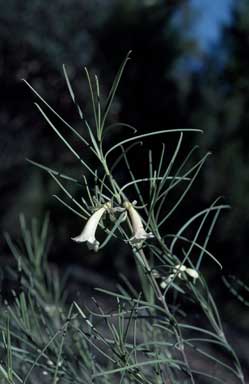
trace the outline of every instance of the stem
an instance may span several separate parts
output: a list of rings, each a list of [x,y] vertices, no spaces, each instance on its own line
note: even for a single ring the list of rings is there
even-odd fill
[[[187,370],[189,376],[192,384],[195,384],[195,381],[193,377],[191,369],[189,365],[187,357],[184,350],[184,345],[182,340],[182,334],[177,322],[177,321],[173,315],[170,311],[168,306],[166,302],[165,296],[163,295],[159,286],[155,278],[151,272],[151,269],[149,264],[142,249],[140,249],[139,252],[141,259],[142,259],[145,270],[148,274],[149,278],[150,281],[155,290],[157,298],[161,302],[164,309],[169,319],[169,322],[172,323],[175,330],[175,334],[177,339],[178,344],[179,344],[184,363],[185,363]]]

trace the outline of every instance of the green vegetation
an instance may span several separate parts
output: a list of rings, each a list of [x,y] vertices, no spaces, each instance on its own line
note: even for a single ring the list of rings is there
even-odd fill
[[[156,130],[140,134],[132,125],[123,123],[124,129],[122,139],[105,140],[112,136],[116,126],[108,123],[108,118],[124,69],[129,58],[129,53],[121,66],[106,98],[102,97],[101,88],[97,75],[93,76],[85,69],[89,87],[93,116],[92,122],[88,121],[75,96],[73,88],[65,66],[64,72],[69,92],[87,134],[82,135],[63,118],[27,83],[37,96],[36,106],[44,120],[56,134],[82,168],[78,177],[35,163],[55,181],[61,192],[56,198],[72,215],[76,215],[79,225],[78,233],[67,233],[67,240],[71,246],[98,252],[112,242],[118,247],[125,247],[133,257],[136,268],[136,278],[133,282],[127,273],[122,274],[117,282],[117,290],[112,292],[97,286],[97,292],[113,300],[107,305],[94,298],[91,306],[68,296],[69,281],[61,277],[56,268],[48,262],[48,217],[40,227],[35,219],[28,227],[24,216],[19,217],[23,244],[19,246],[6,234],[6,240],[16,260],[16,266],[8,268],[9,275],[19,286],[13,290],[13,296],[5,300],[1,313],[0,372],[4,383],[121,383],[125,384],[140,383],[156,384],[175,383],[245,383],[240,363],[225,334],[216,303],[202,271],[203,260],[214,265],[218,269],[222,268],[220,262],[208,249],[208,243],[221,210],[229,207],[217,198],[209,207],[196,212],[173,232],[165,228],[187,197],[188,193],[196,181],[208,155],[196,160],[196,146],[186,153],[185,138],[200,134],[200,129],[181,128]],[[140,175],[132,158],[134,154],[145,159],[146,176]],[[147,151],[146,141],[160,136],[161,146]],[[176,137],[175,146],[169,148],[166,139],[172,135]],[[58,121],[65,125],[65,134],[55,125]],[[74,137],[78,143],[77,147],[70,142],[70,137]],[[79,200],[70,191],[78,189]],[[166,157],[168,151],[172,151],[169,162]]]

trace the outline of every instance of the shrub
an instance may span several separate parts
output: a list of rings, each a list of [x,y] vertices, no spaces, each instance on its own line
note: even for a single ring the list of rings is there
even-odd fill
[[[55,268],[47,263],[47,244],[48,218],[44,220],[41,230],[34,219],[30,229],[22,215],[20,221],[24,247],[20,248],[6,234],[6,239],[17,262],[17,269],[9,268],[9,274],[19,283],[13,294],[12,303],[6,301],[1,322],[2,335],[1,346],[2,361],[0,366],[2,378],[9,383],[57,383],[171,383],[220,383],[245,382],[239,361],[224,332],[217,306],[202,272],[202,259],[207,258],[221,268],[220,263],[207,249],[209,239],[221,210],[228,207],[217,199],[207,208],[195,214],[179,227],[175,233],[162,233],[162,229],[186,196],[197,177],[208,155],[194,163],[189,161],[196,148],[192,149],[181,164],[177,160],[185,135],[201,132],[193,129],[181,129],[154,131],[144,134],[137,134],[134,127],[120,122],[130,134],[122,140],[111,145],[111,141],[105,142],[106,134],[110,135],[115,125],[108,126],[107,119],[119,82],[128,59],[128,55],[119,70],[106,100],[102,102],[100,87],[97,75],[92,78],[86,69],[92,104],[95,127],[90,126],[77,102],[65,66],[64,72],[69,92],[88,133],[84,137],[59,115],[46,102],[31,86],[39,101],[36,105],[43,117],[87,173],[82,179],[63,174],[44,165],[36,164],[50,175],[60,187],[67,200],[55,195],[57,200],[86,223],[76,234],[69,234],[67,238],[83,244],[72,243],[72,247],[87,247],[96,252],[102,249],[110,242],[124,245],[134,257],[138,282],[130,281],[129,276],[121,275],[121,282],[114,293],[98,287],[98,291],[113,298],[111,311],[93,298],[94,309],[75,299],[72,304],[67,296],[69,281],[62,281]],[[165,145],[154,150],[159,154],[156,161],[151,150],[147,153],[148,177],[140,177],[136,173],[136,159],[130,162],[136,149],[136,158],[144,155],[142,144],[156,135],[160,135],[162,139],[168,135],[176,135],[178,139],[171,160],[165,163]],[[97,160],[96,167],[74,149],[66,137],[56,127],[52,119],[52,115],[63,122],[70,131]],[[80,185],[82,196],[79,202],[71,193],[68,183]],[[99,241],[99,231],[106,235]]]

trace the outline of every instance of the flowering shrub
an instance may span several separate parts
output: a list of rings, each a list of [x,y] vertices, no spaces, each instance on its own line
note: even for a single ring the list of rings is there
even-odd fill
[[[224,332],[218,309],[202,273],[202,258],[209,258],[221,269],[220,263],[207,249],[208,241],[221,210],[228,207],[217,200],[208,208],[195,214],[173,234],[162,233],[163,225],[173,214],[187,194],[205,162],[207,155],[195,163],[189,161],[193,151],[176,167],[176,160],[181,148],[184,135],[201,131],[188,129],[154,131],[138,135],[133,127],[123,124],[134,133],[106,149],[104,136],[113,127],[108,127],[108,114],[129,55],[120,68],[106,101],[102,103],[98,77],[92,79],[86,69],[96,127],[90,126],[77,102],[65,68],[64,72],[71,97],[88,132],[88,138],[82,136],[67,122],[29,85],[43,105],[59,118],[80,141],[98,159],[99,167],[94,169],[80,155],[56,127],[42,106],[36,105],[42,116],[80,163],[88,176],[83,177],[83,182],[43,165],[35,164],[47,172],[58,184],[68,200],[55,197],[85,223],[82,232],[71,240],[82,243],[74,246],[88,247],[96,252],[102,249],[115,238],[128,248],[134,257],[139,284],[135,287],[126,275],[122,277],[123,282],[114,293],[98,287],[98,291],[114,299],[115,307],[112,311],[106,310],[94,299],[96,311],[86,307],[76,300],[69,306],[65,298],[66,287],[62,285],[56,271],[49,266],[46,259],[46,236],[48,224],[46,219],[40,233],[36,224],[29,230],[22,216],[21,227],[26,251],[22,252],[7,235],[7,241],[18,263],[18,270],[21,274],[21,291],[15,294],[14,305],[6,304],[6,312],[1,322],[2,332],[2,351],[6,351],[6,358],[2,360],[0,374],[8,383],[57,383],[156,383],[245,383],[240,363]],[[148,153],[148,178],[137,177],[129,161],[129,154],[135,146],[155,135],[178,135],[178,140],[170,162],[165,164],[165,145],[163,144],[157,165],[153,160],[152,151]],[[73,198],[65,181],[83,185],[81,202]],[[115,173],[122,164],[126,166],[129,177],[123,185],[119,183]],[[181,195],[174,202],[168,195],[180,186]],[[96,239],[98,229],[107,235],[102,242]],[[109,162],[110,154],[116,155],[115,161]],[[91,177],[94,181],[94,187],[89,186]]]

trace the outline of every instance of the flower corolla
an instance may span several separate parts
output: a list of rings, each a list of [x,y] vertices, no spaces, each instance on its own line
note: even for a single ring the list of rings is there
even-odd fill
[[[111,208],[111,204],[112,203],[108,202],[107,203],[103,205],[103,206],[93,213],[86,223],[81,233],[77,236],[71,239],[77,242],[86,242],[89,249],[93,249],[96,253],[98,251],[99,245],[99,241],[96,240],[95,235],[98,225],[105,211]]]
[[[179,277],[179,278],[183,279],[183,277],[182,273],[186,273],[187,274],[194,279],[197,279],[199,276],[198,272],[196,270],[191,268],[187,268],[186,266],[182,265],[178,264],[180,265],[176,265],[173,271],[174,271],[175,275],[177,273]]]
[[[184,275],[185,273],[191,277],[194,281],[194,283],[196,279],[199,278],[199,274],[196,270],[191,268],[187,268],[185,265],[179,264],[173,268],[173,273],[168,276],[167,278],[163,278],[160,284],[161,288],[164,289],[168,286],[169,283],[173,281],[175,277],[178,277],[183,280],[184,279]]]
[[[146,232],[143,225],[141,216],[139,214],[136,209],[135,209],[133,204],[128,201],[125,201],[123,205],[123,206],[128,212],[131,221],[133,233],[133,235],[130,240],[131,244],[136,244],[140,243],[149,238],[153,238],[155,236],[150,232]]]

